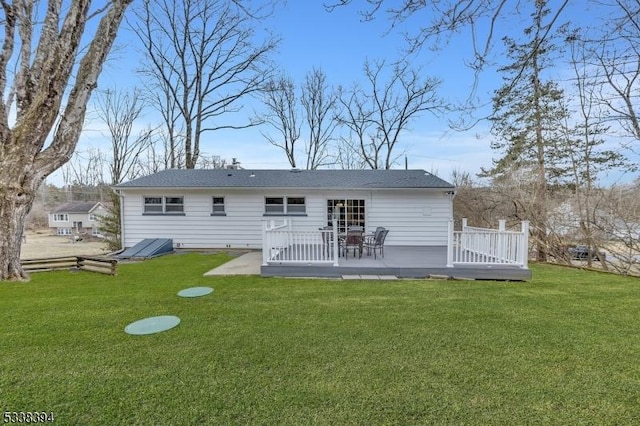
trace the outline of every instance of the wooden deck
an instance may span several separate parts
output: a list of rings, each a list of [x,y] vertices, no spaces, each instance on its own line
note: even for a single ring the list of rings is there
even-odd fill
[[[531,279],[531,270],[509,265],[457,265],[453,267],[446,267],[446,260],[447,250],[446,246],[386,246],[384,259],[379,256],[375,259],[373,253],[368,256],[366,250],[361,258],[353,257],[351,252],[347,258],[339,257],[339,266],[311,264],[303,264],[288,262],[284,256],[282,262],[270,262],[268,266],[262,265],[261,270],[261,276],[318,277],[369,276],[392,276],[400,278],[426,278],[434,276],[441,276],[472,279],[521,281]]]

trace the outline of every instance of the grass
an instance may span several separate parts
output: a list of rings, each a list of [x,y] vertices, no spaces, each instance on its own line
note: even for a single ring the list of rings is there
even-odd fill
[[[433,424],[637,424],[640,419],[640,281],[636,279],[534,264],[534,280],[525,283],[407,280],[385,282],[287,279],[251,277],[202,277],[204,272],[230,259],[225,255],[188,254],[162,257],[139,264],[120,265],[117,278],[88,273],[61,272],[34,274],[30,283],[0,283],[0,410],[55,412],[57,424]],[[183,322],[167,332],[146,336],[129,336],[122,331],[128,323],[154,315],[178,315]],[[182,299],[175,293],[190,286],[211,286],[216,290],[204,298]]]

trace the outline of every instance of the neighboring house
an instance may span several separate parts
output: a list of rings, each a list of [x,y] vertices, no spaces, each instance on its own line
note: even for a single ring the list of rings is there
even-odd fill
[[[321,227],[331,225],[331,220],[336,214],[340,231],[351,225],[362,226],[371,231],[380,225],[390,230],[386,244],[392,246],[447,246],[448,224],[453,216],[454,187],[449,183],[423,170],[167,170],[115,186],[121,197],[122,231],[123,247],[130,247],[147,238],[171,238],[176,248],[262,248],[264,221],[290,219],[297,230],[317,231]]]
[[[57,235],[66,235],[89,234],[94,236],[101,237],[99,225],[98,217],[108,214],[107,210],[103,204],[99,202],[67,202],[54,209],[49,215],[49,227],[54,228]]]

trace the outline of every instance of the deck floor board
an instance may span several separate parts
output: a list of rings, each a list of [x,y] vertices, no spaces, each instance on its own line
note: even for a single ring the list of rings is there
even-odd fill
[[[474,264],[446,266],[447,250],[446,246],[385,246],[384,251],[384,257],[368,254],[365,248],[362,257],[354,256],[350,252],[348,257],[339,257],[338,266],[317,265],[313,264],[296,264],[287,262],[287,256],[286,252],[281,253],[281,261],[275,261],[261,268],[261,274],[265,276],[303,276],[340,277],[344,275],[385,275],[412,278],[425,278],[433,275],[475,279],[524,280],[531,278],[531,270],[508,264],[490,265],[474,265]]]

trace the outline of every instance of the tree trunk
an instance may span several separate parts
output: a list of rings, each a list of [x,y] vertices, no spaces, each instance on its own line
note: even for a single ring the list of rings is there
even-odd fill
[[[5,184],[0,184],[0,251],[3,255],[0,255],[0,280],[27,280],[28,276],[24,272],[21,267],[20,258],[21,246],[23,238],[25,219],[30,210],[35,197],[33,191],[26,191],[22,188],[7,187]]]

